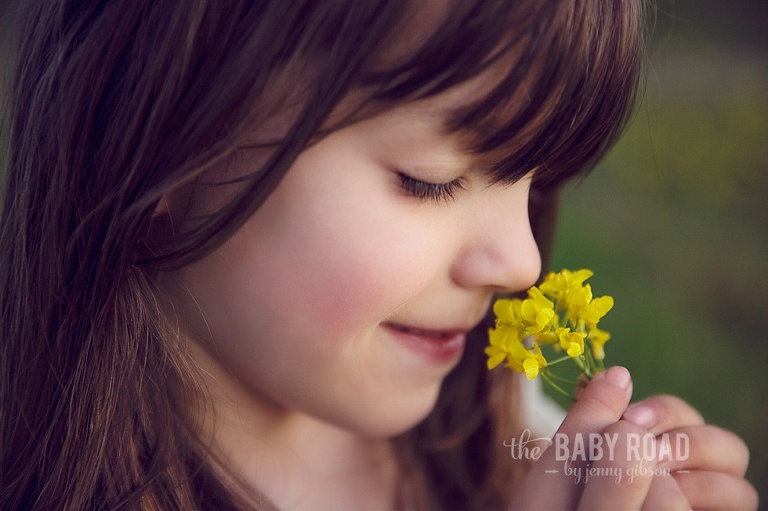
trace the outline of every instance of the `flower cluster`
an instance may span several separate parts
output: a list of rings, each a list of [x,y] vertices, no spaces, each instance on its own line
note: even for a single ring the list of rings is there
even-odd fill
[[[540,375],[557,390],[568,395],[555,381],[564,379],[552,373],[551,367],[565,361],[573,361],[583,375],[590,378],[603,369],[604,345],[610,338],[610,334],[597,328],[598,321],[615,305],[611,296],[593,297],[591,286],[584,282],[594,274],[589,270],[583,269],[574,272],[567,270],[548,274],[540,286],[530,288],[526,299],[500,299],[495,302],[493,308],[496,318],[496,326],[489,331],[489,346],[484,350],[488,357],[488,368],[492,369],[503,362],[511,370],[525,373],[528,379],[533,379]],[[557,358],[548,360],[542,351],[542,347],[551,348]]]

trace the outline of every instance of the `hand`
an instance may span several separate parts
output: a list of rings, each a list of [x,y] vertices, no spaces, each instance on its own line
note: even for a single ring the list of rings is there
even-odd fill
[[[758,501],[757,491],[744,479],[750,453],[743,441],[732,433],[705,423],[701,416],[685,402],[673,396],[656,396],[630,405],[624,413],[623,418],[644,426],[657,437],[657,452],[661,455],[657,466],[668,471],[692,509],[756,509]],[[665,491],[673,491],[667,481],[667,487],[653,493],[658,508],[663,502]]]
[[[516,493],[511,505],[511,509],[648,509],[652,507],[668,509],[690,509],[686,496],[673,478],[655,476],[657,469],[655,456],[640,460],[629,455],[631,439],[650,438],[654,444],[654,437],[646,426],[632,421],[648,412],[637,411],[622,418],[632,393],[631,377],[625,368],[615,367],[597,374],[578,397],[555,436],[555,443],[545,450]],[[604,439],[603,452],[594,452],[587,456],[577,448],[579,443],[589,445],[589,438],[598,439]],[[668,410],[652,407],[652,413],[659,413],[655,427],[660,431],[667,425],[691,421],[661,418]],[[564,443],[571,447],[567,453],[561,447]],[[607,440],[614,442],[610,452]]]

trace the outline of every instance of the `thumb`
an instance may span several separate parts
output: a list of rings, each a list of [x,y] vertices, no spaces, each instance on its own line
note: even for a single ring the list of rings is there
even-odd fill
[[[632,385],[631,376],[625,367],[616,366],[600,372],[580,391],[558,432],[569,434],[577,432],[595,432],[600,433],[609,425],[619,420],[629,403],[632,393]]]
[[[619,421],[630,400],[632,392],[632,384],[630,375],[626,368],[616,366],[598,373],[579,394],[577,400],[570,409],[558,431],[557,435],[567,435],[571,441],[578,434],[585,438],[591,433],[601,434],[609,425]],[[533,467],[515,496],[512,507],[516,509],[573,509],[577,506],[583,487],[583,482],[565,474],[564,467],[565,460],[558,459],[555,447],[549,446]],[[574,460],[573,467],[578,464]]]

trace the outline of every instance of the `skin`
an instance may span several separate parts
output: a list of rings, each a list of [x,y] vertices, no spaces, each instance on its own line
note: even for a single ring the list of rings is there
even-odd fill
[[[748,451],[744,442],[728,431],[705,424],[700,414],[682,400],[672,396],[656,396],[628,405],[632,390],[630,375],[624,367],[614,367],[596,376],[578,397],[558,431],[571,437],[593,433],[617,435],[616,453],[626,453],[625,443],[629,435],[654,435],[659,446],[664,432],[673,437],[678,433],[687,434],[690,444],[690,455],[684,460],[661,461],[645,459],[648,469],[668,469],[669,475],[636,477],[632,483],[616,484],[610,477],[594,477],[584,484],[576,484],[563,474],[563,462],[556,460],[555,449],[547,449],[528,475],[512,504],[511,509],[636,509],[640,510],[737,509],[757,509],[757,492],[744,478],[748,460]],[[614,468],[625,472],[639,463],[618,454],[612,461],[605,456],[593,463],[595,470]],[[557,470],[561,472],[554,476],[545,470]]]
[[[165,278],[166,290],[214,392],[219,424],[229,424],[227,435],[217,435],[224,450],[243,458],[245,472],[260,472],[247,464],[255,455],[243,455],[236,446],[255,444],[243,438],[243,428],[267,451],[292,450],[301,442],[303,457],[319,445],[338,445],[340,440],[324,440],[326,435],[348,438],[347,444],[357,445],[363,437],[374,443],[383,459],[390,460],[384,440],[413,427],[433,409],[442,381],[460,358],[462,337],[481,320],[495,292],[505,289],[523,289],[533,284],[540,273],[540,260],[527,215],[529,176],[511,185],[491,185],[474,160],[459,149],[459,140],[443,134],[441,113],[457,100],[452,96],[432,102],[395,109],[332,134],[304,152],[268,200],[241,229],[212,255]],[[416,197],[403,187],[401,173],[428,183],[460,182],[462,188],[440,200]],[[251,480],[263,489],[281,485],[256,473]],[[439,338],[450,338],[459,349],[441,350]],[[271,460],[278,466],[285,465],[285,452],[276,452]],[[245,159],[239,163],[243,172],[256,163]],[[334,466],[327,454],[319,455],[327,466]],[[315,439],[310,448],[296,438]],[[284,500],[286,505],[304,505],[303,501]],[[418,335],[408,335],[403,329],[418,329]],[[173,211],[175,200],[166,200]]]
[[[495,292],[526,289],[538,279],[541,260],[530,229],[527,204],[531,175],[511,185],[490,185],[481,162],[462,151],[459,141],[441,128],[446,110],[468,96],[467,89],[461,88],[422,103],[403,105],[333,133],[305,151],[267,201],[234,236],[207,257],[160,280],[205,381],[213,413],[206,415],[206,429],[218,453],[252,487],[266,489],[268,497],[282,508],[391,508],[394,504],[396,469],[387,439],[414,426],[432,410],[442,381],[459,360],[462,336],[481,320]],[[594,378],[560,427],[564,433],[687,431],[695,447],[705,435],[718,454],[704,454],[706,447],[674,470],[693,469],[685,477],[641,478],[633,485],[611,485],[597,479],[583,485],[544,473],[544,468],[557,463],[548,449],[517,495],[512,507],[545,509],[608,506],[635,510],[662,504],[679,510],[721,497],[703,484],[711,474],[738,493],[734,503],[750,505],[750,487],[742,480],[747,454],[740,439],[706,425],[688,405],[672,398],[657,398],[627,410],[632,388],[628,373],[615,370]],[[413,179],[426,183],[458,183],[452,197],[415,197]],[[258,163],[245,157],[237,165],[242,173]],[[165,202],[172,216],[179,201],[169,196]]]

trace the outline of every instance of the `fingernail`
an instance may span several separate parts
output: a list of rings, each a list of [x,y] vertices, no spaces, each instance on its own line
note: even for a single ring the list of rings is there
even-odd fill
[[[631,376],[626,368],[620,366],[616,366],[610,368],[603,372],[605,378],[612,384],[620,388],[625,389],[629,388],[631,381]]]
[[[655,425],[657,421],[656,413],[650,408],[646,406],[638,404],[633,404],[626,409],[622,417],[627,420],[639,426],[649,429]]]

